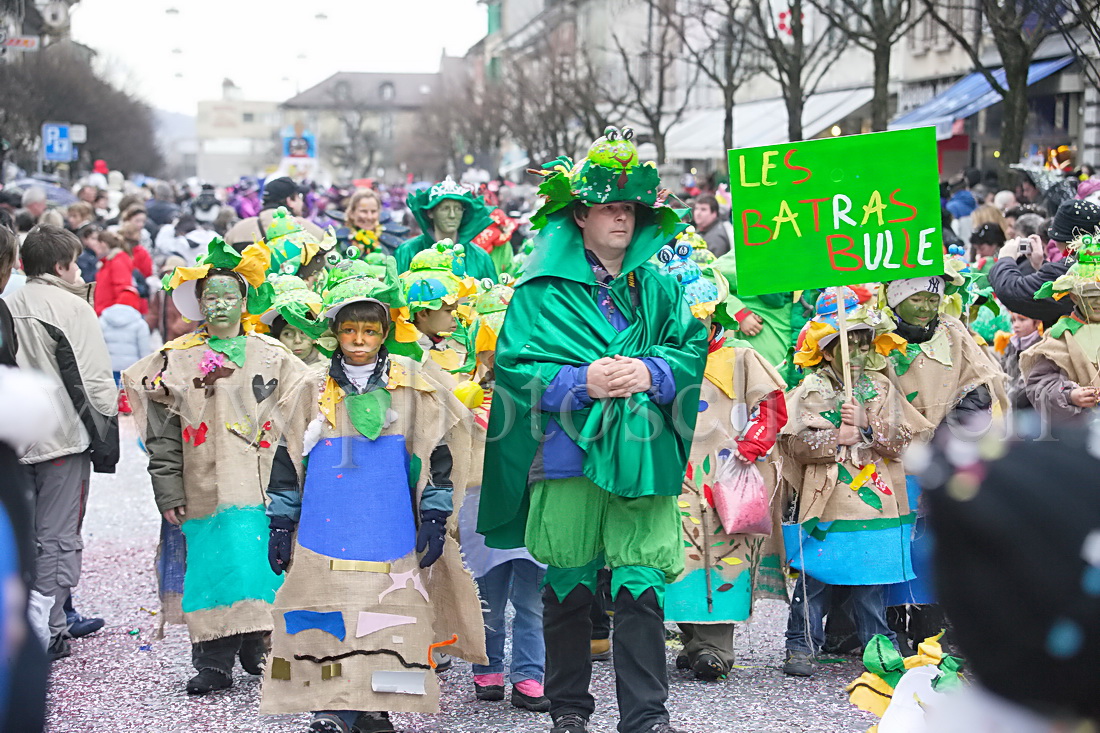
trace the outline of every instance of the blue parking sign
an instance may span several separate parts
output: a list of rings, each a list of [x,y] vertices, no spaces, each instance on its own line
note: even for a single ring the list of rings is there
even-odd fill
[[[47,122],[42,125],[42,135],[44,159],[51,162],[71,162],[73,150],[70,134],[70,125],[66,123],[57,123]]]

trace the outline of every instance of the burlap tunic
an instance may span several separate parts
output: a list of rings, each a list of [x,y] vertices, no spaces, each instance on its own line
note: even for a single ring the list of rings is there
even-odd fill
[[[392,399],[382,434],[374,441],[362,437],[351,423],[341,390],[326,376],[326,386],[307,394],[292,422],[303,429],[289,432],[288,449],[297,466],[307,454],[301,518],[295,538],[290,569],[274,604],[275,627],[270,658],[265,672],[260,711],[269,714],[324,710],[377,710],[430,713],[438,711],[438,683],[430,662],[432,645],[458,638],[442,650],[473,662],[487,664],[480,606],[473,580],[463,566],[454,533],[470,468],[470,412],[411,360],[391,355],[387,389]],[[442,557],[431,567],[422,570],[413,545],[420,497],[430,478],[430,453],[445,439],[453,457],[454,508]]]
[[[140,432],[147,442],[174,430],[180,456],[177,476],[154,477],[155,487],[161,478],[169,482],[181,480],[187,516],[181,528],[188,541],[181,610],[192,641],[198,642],[236,634],[272,630],[270,604],[281,581],[267,564],[267,521],[264,513],[265,493],[273,457],[283,426],[283,397],[295,393],[309,378],[309,369],[278,341],[259,334],[244,335],[244,366],[210,350],[206,336],[200,332],[179,337],[123,372],[123,378]],[[149,402],[157,403],[179,418],[179,427],[151,423]]]
[[[777,371],[752,348],[723,347],[709,354],[700,397],[700,411],[694,434],[689,465],[679,503],[684,535],[685,571],[680,579],[666,588],[665,611],[667,621],[690,623],[725,623],[745,621],[750,617],[754,600],[760,596],[786,600],[785,580],[781,569],[782,543],[779,502],[775,501],[776,475],[773,452],[766,462],[757,463],[773,500],[773,529],[770,537],[726,534],[715,509],[708,503],[705,494],[723,460],[737,460],[722,453],[736,448],[737,438],[757,407],[770,393],[785,391],[785,384]],[[707,606],[707,568],[709,564],[711,606]]]
[[[787,398],[788,420],[780,438],[784,477],[798,497],[798,523],[784,526],[787,558],[791,565],[820,581],[836,585],[878,585],[913,579],[910,554],[910,532],[914,517],[910,509],[900,457],[914,434],[931,430],[931,426],[880,372],[864,372],[852,389],[866,410],[872,433],[871,442],[852,446],[838,446],[836,441],[840,407],[844,399],[843,387],[829,366],[812,371]]]

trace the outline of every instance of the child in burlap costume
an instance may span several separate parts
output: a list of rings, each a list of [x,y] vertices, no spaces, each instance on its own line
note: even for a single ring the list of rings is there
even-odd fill
[[[949,271],[950,275],[912,278],[885,283],[880,292],[895,323],[895,334],[904,340],[904,346],[891,352],[889,376],[900,392],[935,430],[947,419],[956,424],[979,416],[987,426],[994,397],[1004,410],[1008,405],[1004,390],[1005,376],[962,322],[942,308],[950,295],[968,287],[971,274],[968,267],[966,274]],[[906,476],[906,489],[911,511],[915,513],[912,556],[916,578],[891,586],[887,591],[888,619],[903,649],[915,652],[916,645],[947,626],[942,611],[936,603],[931,580],[931,544],[919,506],[920,486],[914,476]],[[929,441],[931,433],[916,435],[914,440]]]
[[[1089,414],[1100,398],[1100,250],[1100,229],[1095,234],[1079,236],[1071,245],[1078,258],[1064,276],[1044,285],[1036,294],[1035,298],[1069,297],[1075,306],[1073,312],[1060,318],[1045,334],[1041,341],[1020,354],[1020,368],[1024,375],[1027,396],[1040,413],[1062,419],[1067,419]]]
[[[341,344],[322,385],[305,386],[287,420],[294,426],[277,455],[270,485],[270,559],[273,570],[288,573],[275,601],[271,661],[265,672],[261,713],[316,711],[310,730],[336,733],[393,731],[387,711],[437,713],[439,692],[431,650],[437,646],[475,662],[486,662],[479,604],[471,577],[463,567],[454,535],[455,517],[470,470],[470,414],[449,391],[409,359],[390,354],[382,344],[389,329],[389,312],[400,300],[399,284],[352,277],[326,292],[326,313]],[[376,328],[374,360],[359,364],[365,351],[344,336],[352,323]]]
[[[706,265],[702,272],[693,259],[689,236],[657,253],[663,270],[678,280],[693,314],[710,328],[710,348],[700,396],[700,408],[687,471],[679,503],[684,538],[685,574],[666,588],[666,621],[679,622],[685,649],[677,658],[676,667],[693,671],[697,679],[716,680],[728,674],[734,661],[734,623],[749,620],[756,597],[787,598],[785,580],[781,567],[782,542],[779,511],[774,511],[771,536],[726,533],[715,509],[712,493],[716,476],[727,460],[756,464],[772,497],[776,484],[775,466],[769,458],[780,428],[786,423],[785,384],[774,367],[751,347],[715,322],[715,307],[728,296],[728,286],[721,272]]]
[[[895,640],[885,621],[884,586],[913,578],[908,542],[912,521],[900,459],[913,434],[932,428],[879,370],[885,366],[884,355],[897,346],[886,331],[887,325],[879,312],[858,304],[854,292],[840,287],[848,314],[853,402],[845,403],[835,290],[818,298],[817,311],[806,332],[795,362],[804,368],[815,367],[787,398],[788,422],[780,436],[784,476],[797,498],[796,523],[783,526],[787,560],[800,574],[793,593],[786,637],[787,659],[783,669],[789,675],[808,676],[813,673],[812,657],[825,643],[822,623],[834,586],[848,586],[857,633],[864,644],[877,632]]]
[[[282,401],[308,378],[308,369],[279,342],[257,333],[239,333],[246,290],[262,305],[265,298],[256,292],[269,261],[267,247],[259,243],[238,254],[215,238],[201,265],[177,268],[164,280],[183,317],[207,322],[200,330],[177,338],[125,371],[122,378],[149,456],[149,469],[157,506],[168,522],[180,525],[186,540],[186,570],[183,578],[181,606],[193,645],[193,664],[199,672],[187,685],[188,693],[199,694],[230,686],[235,655],[249,673],[260,675],[267,635],[272,629],[270,606],[281,581],[267,566],[264,539],[266,488],[270,466],[282,428]],[[163,613],[174,617],[170,604]]]

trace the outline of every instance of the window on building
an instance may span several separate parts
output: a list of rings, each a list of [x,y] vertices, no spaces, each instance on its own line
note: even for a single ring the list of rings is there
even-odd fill
[[[396,91],[394,85],[390,82],[383,82],[379,88],[379,97],[384,101],[393,101],[395,97]]]
[[[244,112],[242,115],[242,122],[246,124],[252,124],[255,120],[255,114],[251,112]]]

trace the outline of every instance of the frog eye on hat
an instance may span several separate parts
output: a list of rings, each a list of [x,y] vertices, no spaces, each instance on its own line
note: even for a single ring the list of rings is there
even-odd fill
[[[332,250],[325,254],[325,262],[330,266],[336,266],[341,262],[342,258],[341,254],[337,250]]]
[[[610,141],[614,141],[619,139],[620,134],[618,130],[614,128],[609,128],[606,134],[606,138]]]
[[[684,258],[688,257],[691,252],[691,246],[685,243],[682,243],[676,246],[676,253],[679,257]]]
[[[624,127],[622,131],[622,139],[627,140],[631,140],[634,136],[634,130],[629,127]]]
[[[658,252],[657,257],[660,262],[666,264],[670,262],[674,258],[674,253],[671,247],[666,245]]]

